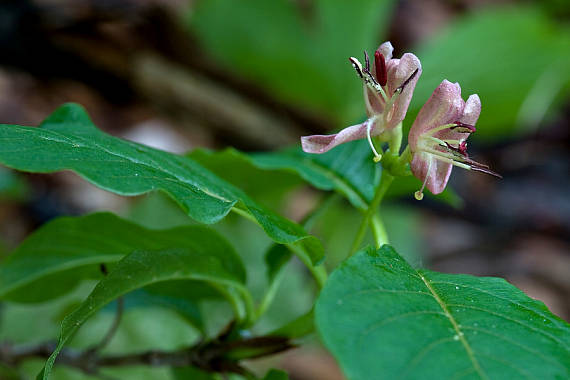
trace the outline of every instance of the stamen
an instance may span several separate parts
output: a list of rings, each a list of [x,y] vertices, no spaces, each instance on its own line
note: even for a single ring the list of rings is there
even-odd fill
[[[371,89],[373,93],[381,103],[386,102],[388,98],[387,98],[386,94],[382,88],[378,83],[374,77],[367,68],[363,68],[360,62],[355,58],[350,56],[349,60],[360,78],[361,78],[366,86]]]
[[[448,157],[443,156],[436,153],[430,152],[426,152],[431,154],[436,160],[450,164],[454,166],[456,166],[466,170],[471,170],[471,166],[468,165],[454,160]]]
[[[445,142],[446,146],[447,149],[457,153],[465,157],[468,157],[466,150],[466,142],[464,141],[460,144],[459,144],[457,148],[455,147],[454,147],[447,142]]]
[[[432,136],[437,132],[442,131],[440,130],[451,129],[449,128],[454,127],[457,125],[454,123],[451,123],[447,124],[441,125],[426,132],[425,135],[428,136]]]
[[[360,78],[364,79],[363,71],[362,70],[362,66],[359,61],[355,58],[353,57],[349,57],[349,60]]]
[[[370,72],[370,61],[369,56],[366,50],[364,50],[365,64],[366,71]]]
[[[459,121],[456,121],[452,124],[455,124],[455,126],[449,128],[452,130],[459,129],[458,132],[463,133],[472,133],[476,132],[476,130],[475,126],[463,123]]]
[[[371,149],[374,155],[373,161],[377,163],[381,160],[382,156],[376,150],[371,137],[371,128],[374,123],[375,119],[369,119],[367,123],[367,139]]]
[[[395,93],[401,93],[406,86],[417,74],[419,70],[418,68],[398,87],[395,91]]]
[[[487,168],[481,167],[473,166],[470,168],[474,171],[485,173],[498,178],[500,179],[504,178],[501,175]]]
[[[376,51],[374,55],[375,61],[375,65],[376,77],[381,86],[386,86],[387,80],[387,69],[385,59],[383,55],[383,54],[378,51]]]
[[[432,164],[433,160],[431,158],[428,165],[428,169],[427,169],[425,178],[420,190],[416,191],[414,194],[415,199],[419,201],[421,201],[423,198],[423,192],[427,183],[431,169]]]
[[[388,118],[393,116],[392,109],[393,106],[398,98],[400,94],[400,92],[395,92],[389,100],[384,108],[383,117],[385,123],[388,123]]]

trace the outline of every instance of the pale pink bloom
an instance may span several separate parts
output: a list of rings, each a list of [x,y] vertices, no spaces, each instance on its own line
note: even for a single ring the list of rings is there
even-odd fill
[[[431,96],[421,109],[410,130],[408,141],[412,155],[411,168],[413,174],[423,182],[421,190],[415,193],[417,199],[423,198],[423,190],[425,186],[434,194],[442,193],[447,183],[453,166],[485,173],[500,177],[500,175],[490,170],[488,166],[474,161],[468,157],[466,140],[468,136],[476,131],[475,124],[481,111],[481,102],[477,94],[469,96],[466,102],[461,98],[461,89],[458,83],[454,83],[444,80],[435,90]]]
[[[368,56],[365,51],[365,67],[355,58],[351,56],[350,61],[363,82],[364,97],[368,119],[363,123],[345,128],[336,134],[305,136],[301,138],[303,151],[310,153],[323,153],[340,144],[353,140],[367,138],[376,157],[380,157],[372,144],[371,137],[379,135],[394,128],[404,119],[418,79],[422,71],[419,59],[411,53],[405,53],[401,59],[392,59],[393,48],[390,42],[385,42],[375,51],[372,68]]]

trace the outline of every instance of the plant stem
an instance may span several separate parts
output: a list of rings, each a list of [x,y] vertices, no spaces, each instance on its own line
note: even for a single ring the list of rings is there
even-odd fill
[[[390,185],[395,178],[385,170],[383,170],[381,180],[373,199],[370,204],[365,213],[354,240],[351,250],[350,256],[352,256],[359,248],[365,235],[366,230]],[[387,241],[383,227],[378,231],[382,230],[381,236]]]
[[[372,231],[374,239],[376,243],[376,247],[379,248],[385,244],[389,244],[389,239],[383,222],[380,216],[376,213],[372,218],[371,223]]]
[[[123,297],[117,297],[117,307],[115,316],[112,324],[106,334],[100,342],[90,350],[95,351],[99,351],[109,344],[116,332],[120,324],[122,318],[124,307],[124,301]]]

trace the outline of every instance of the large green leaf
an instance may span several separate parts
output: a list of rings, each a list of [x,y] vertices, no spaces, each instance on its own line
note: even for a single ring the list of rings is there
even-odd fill
[[[481,137],[505,136],[512,132],[534,127],[544,118],[559,93],[570,81],[570,75],[567,68],[570,64],[570,29],[546,17],[538,8],[513,6],[499,8],[493,7],[459,18],[432,40],[420,46],[415,52],[422,61],[423,73],[418,83],[408,115],[411,124],[414,115],[425,102],[439,83],[445,78],[453,82],[460,82],[464,98],[473,93],[479,94],[482,102],[482,111],[474,138]]]
[[[186,226],[162,230],[147,229],[108,213],[99,213],[80,217],[63,217],[46,224],[32,234],[5,260],[0,263],[0,299],[18,302],[39,302],[63,295],[73,290],[75,285],[87,278],[102,278],[102,274],[99,265],[104,263],[108,268],[134,250],[155,250],[169,248],[183,248],[192,249],[199,245],[205,250],[216,251],[216,255],[223,255],[226,270],[234,275],[241,283],[245,283],[245,270],[240,258],[226,240],[213,230],[200,226]],[[202,299],[216,294],[228,297],[231,303],[242,302],[233,293],[224,291],[220,294],[204,284],[191,281],[177,281],[148,287],[132,295],[133,300],[145,304],[153,304],[173,308],[199,329],[203,329],[203,322],[196,304]]]
[[[445,274],[424,270],[415,270],[390,247],[385,245],[378,251],[370,249],[358,253],[339,266],[330,277],[318,300],[316,307],[316,324],[324,342],[338,360],[348,378],[354,380],[407,378],[416,379],[455,379],[459,378],[504,379],[526,378],[539,379],[566,379],[570,377],[570,325],[551,313],[541,302],[532,299],[500,278],[481,278],[465,275]]]
[[[279,243],[295,245],[295,251],[306,264],[310,266],[320,261],[323,256],[322,246],[317,239],[309,235],[298,225],[258,205],[240,190],[221,179],[189,158],[176,155],[110,136],[97,129],[81,106],[74,104],[66,104],[57,110],[37,128],[12,125],[0,125],[0,163],[19,170],[44,173],[62,170],[73,170],[90,182],[106,190],[122,195],[136,195],[155,190],[161,190],[170,196],[194,219],[203,223],[215,223],[225,216],[232,208],[251,217],[262,227],[269,237]]]
[[[218,286],[228,287],[228,289],[234,289],[243,294],[247,292],[243,284],[243,278],[228,265],[227,259],[234,254],[231,248],[217,234],[213,234],[202,228],[201,236],[194,239],[188,236],[183,236],[190,241],[185,247],[135,251],[123,258],[105,278],[101,280],[88,297],[78,308],[66,317],[62,323],[61,332],[57,347],[46,362],[42,376],[44,380],[48,378],[56,358],[58,354],[68,340],[87,319],[108,303],[120,296],[139,288],[164,281],[181,280],[199,280]]]
[[[62,217],[46,224],[37,230],[21,243],[0,265],[0,299],[9,298],[12,293],[26,286],[33,285],[36,281],[65,273],[71,276],[74,272],[77,279],[84,278],[84,272],[76,270],[87,265],[116,262],[135,250],[155,250],[167,248],[192,248],[198,245],[210,244],[207,248],[213,251],[223,251],[226,269],[243,283],[245,282],[245,271],[240,258],[230,245],[218,234],[209,228],[200,226],[186,226],[163,230],[151,230],[122,219],[110,213],[98,213],[80,217]],[[46,294],[52,290],[46,289]]]

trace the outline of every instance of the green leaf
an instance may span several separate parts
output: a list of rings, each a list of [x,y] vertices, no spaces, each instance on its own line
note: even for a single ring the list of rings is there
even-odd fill
[[[119,261],[113,270],[102,280],[98,284],[84,302],[73,312],[66,317],[62,323],[61,332],[57,347],[47,361],[42,375],[44,380],[48,378],[56,358],[66,342],[86,320],[104,306],[121,295],[148,285],[173,280],[195,280],[204,281],[217,287],[220,286],[238,290],[242,294],[247,293],[241,276],[235,272],[227,262],[228,257],[235,255],[231,248],[217,234],[209,233],[207,229],[202,228],[201,238],[192,239],[188,236],[183,237],[189,241],[185,248],[169,248],[154,250],[135,251]]]
[[[539,379],[564,379],[570,377],[570,326],[547,309],[542,302],[535,301],[501,278],[480,278],[466,275],[448,274],[413,269],[390,247],[385,245],[377,251],[370,249],[359,252],[339,266],[330,277],[318,300],[316,307],[316,324],[323,341],[340,363],[347,377],[352,380],[369,379],[372,373],[376,379],[408,378],[427,379],[455,379],[460,377],[490,379],[534,378]]]
[[[245,284],[245,270],[239,256],[221,236],[207,227],[197,226],[186,226],[163,230],[155,230],[147,229],[108,213],[97,213],[80,217],[63,217],[47,223],[25,239],[9,257],[0,263],[0,299],[9,299],[19,301],[14,292],[27,286],[31,287],[43,279],[55,279],[57,275],[66,274],[66,281],[72,282],[71,276],[75,273],[74,278],[78,280],[85,277],[85,272],[77,270],[89,265],[117,262],[126,255],[136,250],[156,250],[166,248],[193,248],[201,244],[207,249],[224,253],[226,269]],[[44,291],[44,300],[48,300],[53,291],[48,287],[35,286],[38,292]]]
[[[290,322],[279,328],[273,331],[268,335],[289,337],[290,339],[300,338],[307,335],[312,333],[314,330],[314,311],[312,308],[309,312],[304,314]]]
[[[373,162],[373,156],[368,144],[364,139],[343,144],[324,154],[312,154],[304,153],[299,147],[271,153],[259,153],[250,155],[253,164],[260,168],[268,170],[287,170],[295,172],[302,178],[316,188],[328,191],[335,191],[346,197],[353,206],[361,210],[365,210],[372,199],[376,188],[380,182],[381,170],[381,165]],[[387,194],[386,198],[393,198],[405,196],[413,197],[413,193],[421,187],[421,182],[414,177],[398,177]],[[462,203],[461,199],[450,189],[446,189],[443,193],[436,196],[429,194],[433,199],[449,204],[455,207],[460,207]]]
[[[302,183],[300,179],[296,174],[283,170],[279,170],[269,171],[256,167],[249,156],[232,148],[228,148],[221,151],[212,151],[204,149],[196,149],[190,152],[187,156],[215,174],[220,177],[241,189],[252,198],[266,206],[276,210],[287,192],[289,192]]]
[[[356,208],[365,209],[373,197],[375,188],[379,183],[381,171],[381,166],[373,162],[372,153],[366,141],[362,140],[342,144],[331,151],[323,154],[312,154],[304,153],[299,147],[279,152],[269,153],[252,154],[251,159],[256,166],[265,169],[287,169],[295,172],[315,187],[322,190],[334,190],[344,195]]]
[[[282,273],[282,270],[292,257],[291,251],[286,247],[282,245],[272,245],[268,250],[265,255],[265,261],[267,268],[267,277],[270,284]]]
[[[544,117],[560,92],[570,81],[570,75],[567,68],[570,64],[570,29],[548,18],[537,7],[523,7],[519,5],[508,7],[493,7],[461,17],[430,41],[420,46],[415,52],[422,62],[423,73],[416,88],[408,116],[410,123],[417,112],[440,82],[444,79],[460,83],[464,98],[476,92],[482,100],[482,111],[474,138],[504,137],[513,132],[536,127]]]
[[[0,162],[9,167],[25,171],[45,173],[71,169],[96,186],[121,195],[131,196],[159,190],[168,194],[194,219],[203,223],[215,223],[224,217],[232,209],[250,217],[262,227],[269,237],[278,243],[295,245],[295,251],[306,265],[310,266],[323,259],[323,251],[320,242],[306,233],[302,227],[270,211],[256,203],[240,190],[221,179],[189,158],[169,153],[107,135],[95,127],[81,106],[74,104],[66,104],[58,109],[37,128],[12,125],[0,125]]]
[[[263,380],[289,380],[289,377],[285,371],[278,370],[274,369],[270,369],[267,373],[263,378]]]

